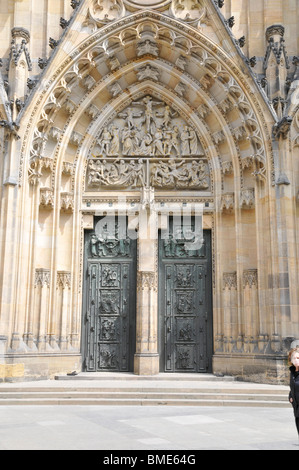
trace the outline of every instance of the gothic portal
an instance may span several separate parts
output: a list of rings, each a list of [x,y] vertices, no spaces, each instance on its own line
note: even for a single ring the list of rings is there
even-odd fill
[[[299,7],[289,0],[274,3],[246,0],[242,2],[202,0],[78,0],[53,2],[26,0],[1,13],[5,25],[0,34],[0,234],[0,381],[48,378],[60,373],[113,371],[149,375],[164,373],[221,373],[254,380],[275,381],[285,378],[287,351],[299,335],[298,304],[298,186],[299,170],[298,51],[297,36]]]

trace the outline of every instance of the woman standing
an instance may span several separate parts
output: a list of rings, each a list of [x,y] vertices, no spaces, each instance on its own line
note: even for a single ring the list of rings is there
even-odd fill
[[[297,347],[292,349],[289,353],[290,375],[290,389],[289,400],[293,407],[296,423],[297,430],[299,436],[299,347]]]

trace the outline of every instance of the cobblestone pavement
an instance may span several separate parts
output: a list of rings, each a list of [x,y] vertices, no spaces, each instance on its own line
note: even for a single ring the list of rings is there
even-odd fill
[[[184,451],[187,455],[196,450],[299,450],[297,433],[291,408],[223,407],[128,406],[1,406],[0,410],[0,450],[115,450],[130,451],[138,450],[153,451]]]

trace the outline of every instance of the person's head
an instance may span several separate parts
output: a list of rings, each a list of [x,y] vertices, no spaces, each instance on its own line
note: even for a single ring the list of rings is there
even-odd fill
[[[298,346],[294,348],[289,352],[288,360],[289,362],[289,365],[292,365],[299,368],[299,346]]]

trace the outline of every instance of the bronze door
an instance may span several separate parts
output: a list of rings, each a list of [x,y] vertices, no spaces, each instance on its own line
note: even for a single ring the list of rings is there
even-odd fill
[[[173,237],[167,240],[160,237],[159,242],[159,314],[160,334],[159,338],[160,360],[160,370],[166,372],[200,372],[204,373],[212,371],[212,303],[211,272],[212,268],[211,257],[211,235],[209,231],[204,231],[204,243],[200,249],[191,251],[185,250],[186,242],[182,237],[179,241]]]
[[[84,303],[85,310],[83,336],[84,371],[133,371],[133,361],[135,349],[136,285],[136,241],[128,238],[120,239],[116,221],[116,229],[109,232],[104,225],[104,233],[86,232],[85,245],[86,273]]]

